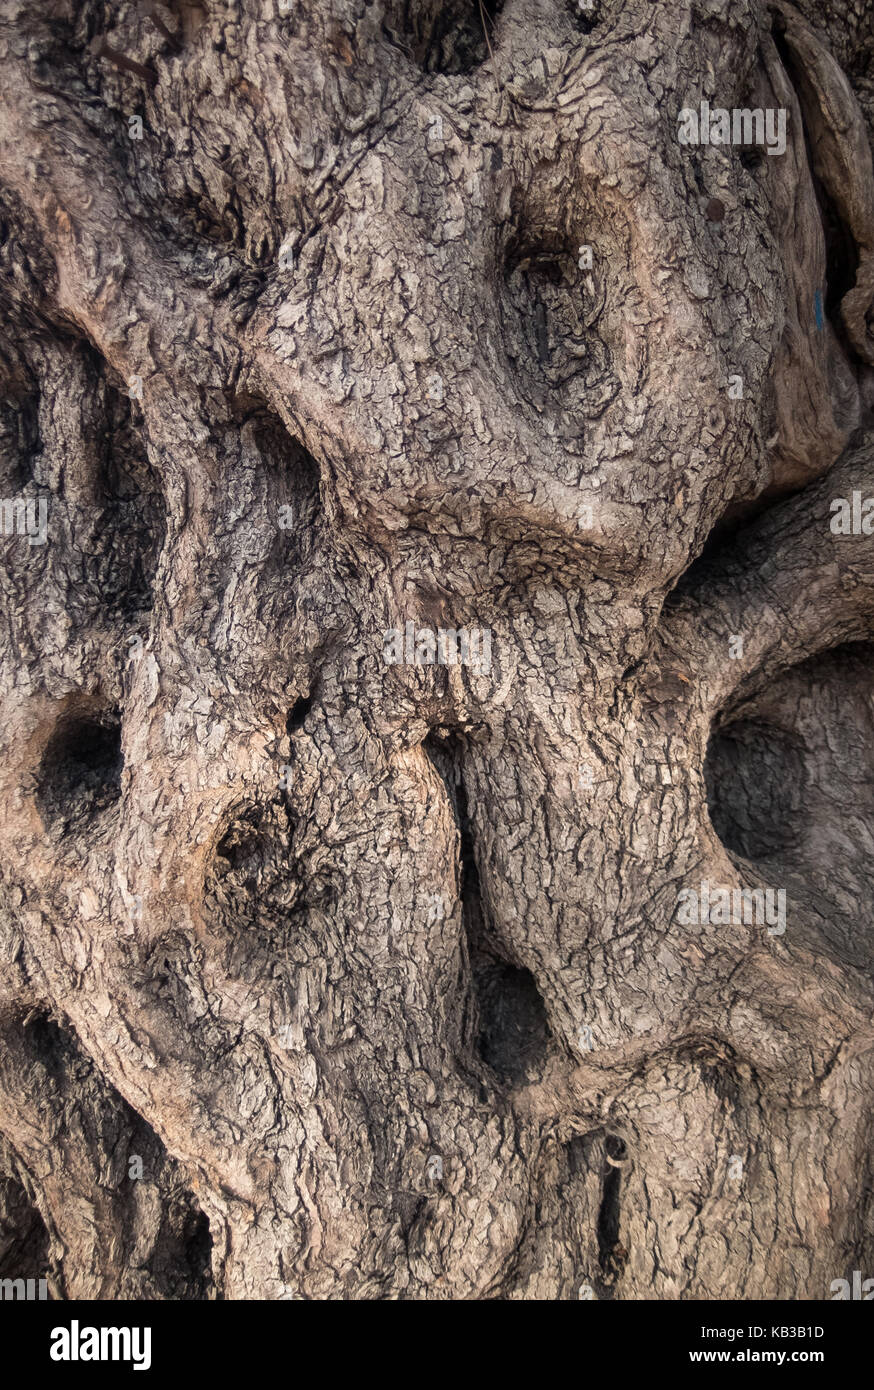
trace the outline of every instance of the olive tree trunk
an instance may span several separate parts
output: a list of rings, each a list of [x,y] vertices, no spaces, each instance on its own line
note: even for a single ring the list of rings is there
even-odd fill
[[[742,0],[172,0],[167,4],[0,0],[0,472],[0,1277],[47,1277],[55,1298],[825,1298],[837,1279],[874,1276],[874,646],[874,176],[874,47],[863,5]]]

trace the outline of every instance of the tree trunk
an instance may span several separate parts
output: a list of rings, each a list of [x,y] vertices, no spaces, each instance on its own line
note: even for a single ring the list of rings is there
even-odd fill
[[[874,343],[873,44],[861,5],[714,0],[205,0],[162,4],[2,0],[0,131],[2,605],[0,685],[0,1276],[46,1276],[56,1298],[829,1298],[833,1280],[874,1275],[874,906]],[[717,112],[746,113],[760,139],[719,141]]]

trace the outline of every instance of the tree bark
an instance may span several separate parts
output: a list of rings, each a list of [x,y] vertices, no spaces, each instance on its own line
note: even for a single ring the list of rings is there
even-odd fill
[[[863,5],[664,0],[177,0],[163,4],[1,0],[0,447],[3,564],[0,639],[0,1277],[49,1277],[54,1297],[379,1299],[828,1298],[833,1280],[874,1272],[874,908],[874,538],[863,525],[874,489],[874,49]],[[679,141],[680,112],[784,111],[786,148]],[[703,886],[784,894],[784,918],[702,916]],[[479,635],[479,660],[429,661],[428,633]]]

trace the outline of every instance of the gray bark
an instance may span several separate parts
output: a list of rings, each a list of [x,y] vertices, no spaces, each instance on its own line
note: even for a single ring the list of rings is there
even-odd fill
[[[831,530],[833,499],[874,495],[874,58],[868,5],[556,0],[226,0],[160,5],[2,1],[0,125],[0,497],[47,503],[48,540],[3,534],[0,658],[0,1276],[48,1273],[56,1297],[245,1298],[821,1298],[853,1268],[874,1277],[873,1178],[874,539]],[[677,115],[701,104],[787,111],[786,153],[678,142]],[[786,892],[786,928],[680,920],[678,896],[702,884]],[[489,631],[491,667],[385,662],[384,632],[406,627]]]

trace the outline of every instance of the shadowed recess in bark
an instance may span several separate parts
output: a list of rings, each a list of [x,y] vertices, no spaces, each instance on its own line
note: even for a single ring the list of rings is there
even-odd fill
[[[24,1024],[22,1030],[23,1041],[31,1059],[43,1068],[56,1084],[62,1084],[66,1070],[72,1060],[78,1056],[78,1050],[73,1039],[52,1015],[46,1010],[39,1010],[31,1015]]]
[[[874,651],[867,642],[843,644],[790,667],[727,716],[722,728],[712,736],[706,768],[711,819],[728,850],[769,865],[769,877],[786,886],[788,898],[801,904],[810,947],[820,955],[869,973],[874,967],[874,931],[869,894],[871,839],[868,827],[874,808]]]
[[[602,1182],[602,1193],[597,1222],[597,1236],[600,1267],[607,1286],[612,1285],[621,1273],[628,1255],[620,1241],[620,1230],[622,1179],[622,1166],[628,1158],[625,1142],[616,1134],[607,1134],[604,1143],[604,1168]]]
[[[532,973],[501,960],[484,947],[472,954],[472,966],[479,1010],[479,1028],[477,1047],[483,1059],[505,1083],[515,1086],[533,1080],[540,1074],[549,1046],[550,1036],[545,1007]]]
[[[567,10],[577,30],[584,34],[590,34],[602,20],[602,0],[565,0]]]
[[[291,846],[291,826],[284,806],[273,803],[266,805],[248,805],[236,811],[218,843],[205,882],[204,909],[208,922],[227,939],[229,969],[245,978],[257,978],[263,970],[262,950],[286,944],[293,919],[304,903],[303,888],[295,869]]]
[[[570,413],[562,428],[562,438],[582,437],[579,418],[594,419],[600,416],[619,391],[619,382],[611,367],[611,354],[596,328],[607,299],[600,258],[595,254],[589,267],[577,241],[556,228],[538,231],[526,225],[528,213],[521,207],[516,214],[517,230],[508,241],[504,255],[502,302],[503,334],[506,356],[514,364],[520,393],[541,408],[561,408]],[[592,222],[588,223],[587,236],[592,239]]]
[[[34,459],[39,448],[38,413],[38,394],[31,382],[25,381],[4,363],[2,392],[0,392],[0,484],[5,495],[19,490],[32,480]]]
[[[853,349],[848,340],[839,311],[841,302],[847,292],[853,288],[859,264],[859,252],[854,236],[815,170],[810,148],[810,136],[805,118],[804,135],[815,193],[821,214],[826,253],[826,265],[824,295],[824,311],[848,355],[853,356]],[[795,88],[801,102],[802,116],[806,117],[805,109],[811,99],[808,77],[800,68],[785,37],[785,19],[776,14],[772,28],[772,36],[782,63]]]
[[[622,1241],[622,1198],[625,1173],[630,1170],[631,1157],[626,1140],[616,1133],[599,1128],[577,1136],[562,1146],[560,1172],[549,1175],[560,1206],[563,1242],[571,1240],[581,1253],[588,1248],[598,1262],[586,1269],[586,1275],[599,1299],[611,1300],[628,1261],[629,1253]],[[574,1271],[574,1288],[571,1296],[576,1297],[580,1271],[586,1266],[578,1263]]]
[[[814,176],[814,185],[821,212],[826,246],[826,281],[824,310],[845,350],[851,357],[855,355],[853,347],[849,342],[838,310],[844,297],[854,286],[859,263],[858,249],[853,237],[821,181]]]
[[[11,1175],[0,1176],[0,1279],[39,1279],[45,1277],[49,1268],[49,1236],[41,1214],[29,1198],[23,1184]]]
[[[260,560],[261,573],[269,589],[264,602],[275,614],[275,621],[280,622],[288,611],[288,579],[313,555],[321,512],[319,465],[299,439],[289,432],[283,421],[258,398],[241,396],[234,401],[229,429],[231,453],[237,455],[233,496],[228,511],[228,525],[233,538],[246,538],[245,524],[248,512],[254,534],[270,537],[268,553]],[[274,592],[277,581],[282,587]]]
[[[473,1007],[467,1030],[480,1057],[505,1085],[514,1086],[533,1081],[541,1074],[552,1041],[544,1002],[531,972],[505,957],[489,929],[483,903],[466,787],[462,775],[463,746],[457,737],[442,739],[431,734],[425,741],[425,749],[446,786],[458,826],[460,839],[462,915],[469,949],[473,999]]]
[[[291,433],[281,418],[259,397],[238,396],[233,402],[233,419],[236,428],[249,431],[253,442],[262,458],[275,473],[291,483],[290,504],[297,503],[303,512],[314,513],[318,506],[320,469],[317,462],[298,438]]]
[[[53,542],[68,538],[76,553],[76,583],[63,594],[64,607],[77,625],[87,626],[97,605],[103,621],[133,621],[138,613],[150,607],[152,585],[166,526],[165,504],[160,482],[147,454],[139,405],[135,406],[121,377],[110,369],[87,340],[58,333],[51,343],[42,324],[37,338],[29,343],[27,360],[11,342],[0,354],[0,481],[4,495],[23,489],[46,509],[48,539]],[[34,558],[40,558],[52,576],[49,554],[40,543],[36,550],[15,560],[22,584]],[[45,591],[40,602],[54,608],[62,599]]]
[[[98,480],[103,511],[100,517],[100,534],[109,542],[107,547],[94,548],[92,585],[118,617],[132,617],[138,611],[150,607],[152,586],[166,527],[165,503],[159,479],[148,458],[142,435],[142,423],[134,421],[134,404],[125,391],[106,380],[104,391],[105,432],[102,442]]]
[[[280,977],[309,962],[320,953],[320,919],[335,905],[339,891],[328,870],[321,869],[309,875],[298,862],[293,845],[294,826],[283,799],[267,804],[242,806],[233,813],[217,844],[205,878],[203,909],[210,931],[221,945],[223,964],[234,977],[252,984],[263,984],[265,978]]]
[[[488,59],[496,19],[503,6],[503,0],[395,0],[387,9],[385,28],[392,39],[407,49],[426,72],[454,76],[470,72]]]
[[[705,770],[709,809],[715,831],[728,850],[753,861],[765,859],[797,843],[801,836],[805,810],[805,770],[803,746],[797,735],[765,722],[740,719],[714,732],[709,741]]]
[[[732,1047],[715,1037],[688,1037],[677,1046],[674,1054],[678,1062],[695,1068],[701,1079],[727,1106],[739,1107],[742,1100],[742,1092],[738,1058]]]
[[[162,1206],[161,1223],[149,1263],[149,1272],[155,1283],[158,1298],[202,1301],[214,1296],[211,1269],[211,1259],[213,1243],[208,1220],[189,1191],[178,1182],[166,1196]]]
[[[29,1016],[20,1033],[22,1056],[29,1078],[64,1112],[75,1133],[84,1138],[96,1178],[98,1170],[101,1189],[117,1207],[120,1255],[114,1296],[159,1298],[204,1299],[212,1297],[211,1239],[208,1221],[189,1190],[183,1168],[170,1156],[152,1127],[109,1085],[83,1051],[76,1036],[44,1009]],[[34,1238],[43,1274],[47,1273],[48,1247],[44,1225],[42,1237],[31,1219],[16,1238],[22,1254],[5,1256],[10,1266],[25,1255]],[[108,1268],[101,1273],[111,1284],[112,1274]],[[52,1273],[62,1279],[63,1264]]]
[[[78,709],[74,707],[62,716],[45,749],[39,768],[36,801],[45,824],[61,834],[83,827],[120,797],[123,762],[119,712],[114,709]]]
[[[312,696],[301,696],[296,701],[289,713],[286,722],[286,731],[290,737],[304,726],[305,721],[313,706],[314,701]]]
[[[132,1215],[124,1233],[130,1248],[126,1256],[136,1271],[133,1277],[143,1284],[143,1294],[157,1299],[204,1300],[215,1297],[211,1266],[213,1242],[208,1219],[189,1188],[184,1168],[173,1159],[149,1123],[118,1094],[112,1091],[104,1122],[107,1139],[118,1168],[117,1187],[131,1199]],[[142,1163],[142,1176],[137,1176],[137,1163]],[[154,1198],[156,1190],[160,1198],[156,1209]]]
[[[49,516],[49,538],[55,542],[69,529],[70,542],[77,553],[77,584],[65,595],[67,608],[84,626],[97,604],[104,622],[130,621],[151,606],[152,586],[166,527],[166,508],[160,480],[147,455],[142,414],[121,376],[110,368],[86,339],[65,337],[34,353],[27,372],[37,386],[19,402],[17,432],[20,443],[18,471],[44,489]],[[131,382],[136,395],[142,382]]]
[[[855,876],[861,868],[860,820],[871,801],[871,694],[874,689],[874,651],[869,643],[844,644],[797,664],[726,716],[711,735],[704,769],[712,824],[727,849],[748,859],[777,861],[820,881],[820,889],[837,882],[834,876],[845,871]],[[833,921],[837,901],[828,914]]]
[[[158,75],[156,68],[176,53],[145,13],[147,5],[127,4],[110,7],[92,0],[80,0],[74,7],[54,7],[47,15],[35,17],[36,32],[28,56],[34,89],[60,95],[74,102],[89,132],[96,136],[118,172],[155,210],[155,230],[187,242],[192,251],[200,238],[231,244],[239,238],[239,227],[227,205],[218,207],[201,184],[180,197],[176,181],[167,175],[168,154],[172,146],[161,124],[149,126],[146,95]],[[130,117],[144,121],[144,138],[130,138]],[[185,17],[201,11],[199,6],[184,4]]]
[[[673,605],[687,595],[706,592],[721,567],[722,562],[730,559],[733,546],[751,515],[758,511],[762,511],[775,504],[772,499],[743,504],[741,509],[736,502],[729,503],[724,513],[714,524],[707,535],[698,555],[678,577],[673,589],[666,596],[665,607],[669,612]]]

